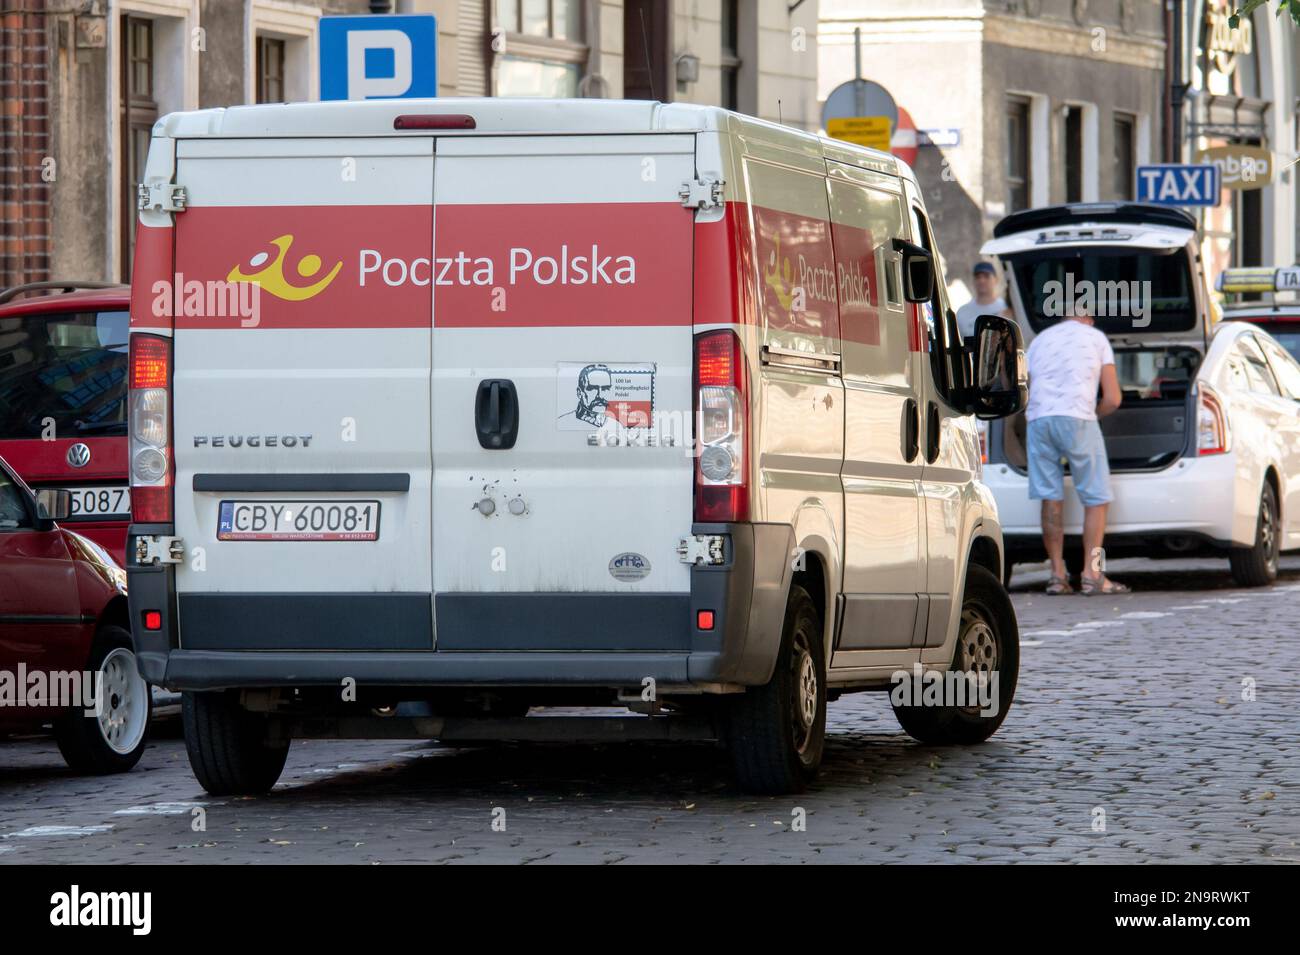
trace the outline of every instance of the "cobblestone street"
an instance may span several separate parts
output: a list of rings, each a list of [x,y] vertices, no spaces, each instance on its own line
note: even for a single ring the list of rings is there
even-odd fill
[[[1045,598],[1041,567],[1022,567],[1012,586],[1024,646],[1016,703],[1000,732],[986,744],[967,750],[923,748],[902,734],[883,694],[856,695],[832,704],[825,770],[816,788],[796,799],[759,799],[739,794],[730,781],[724,752],[708,746],[630,744],[606,747],[543,745],[453,749],[425,743],[298,742],[279,786],[268,797],[226,800],[207,798],[191,775],[176,720],[164,727],[132,774],[80,779],[68,773],[51,740],[31,737],[0,742],[0,863],[39,862],[692,862],[930,862],[982,860],[1052,862],[1300,862],[1300,738],[1300,560],[1291,558],[1275,588],[1233,590],[1224,561],[1114,562],[1112,573],[1135,588],[1132,596]],[[195,807],[202,807],[206,830],[194,831]],[[1242,699],[1251,679],[1257,699]],[[793,825],[806,812],[806,832]]]

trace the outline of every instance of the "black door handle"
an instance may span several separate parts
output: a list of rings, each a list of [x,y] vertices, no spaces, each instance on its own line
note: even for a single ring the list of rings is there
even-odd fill
[[[917,456],[919,449],[920,415],[918,404],[915,399],[909,398],[904,401],[902,426],[903,442],[903,454],[905,461],[910,463]]]
[[[487,379],[479,382],[475,403],[475,427],[480,447],[491,450],[501,450],[513,448],[517,437],[519,416],[517,391],[513,382],[507,379]]]
[[[940,449],[940,420],[939,409],[935,403],[929,401],[927,409],[926,446],[926,463],[933,463],[937,459]]]

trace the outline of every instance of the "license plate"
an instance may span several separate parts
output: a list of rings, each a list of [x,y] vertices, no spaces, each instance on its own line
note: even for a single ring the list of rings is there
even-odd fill
[[[125,486],[85,486],[67,489],[71,496],[69,519],[83,519],[117,517],[128,518],[130,514],[130,499],[129,488]]]
[[[219,512],[217,538],[224,541],[376,541],[379,535],[380,501],[272,501],[221,501]]]

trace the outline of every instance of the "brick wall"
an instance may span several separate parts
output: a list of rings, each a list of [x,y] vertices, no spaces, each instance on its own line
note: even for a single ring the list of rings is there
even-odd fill
[[[43,163],[50,154],[49,125],[49,78],[47,22],[39,0],[0,6],[0,96],[3,123],[0,129],[0,237],[0,287],[49,278],[50,185],[43,176],[48,167]]]

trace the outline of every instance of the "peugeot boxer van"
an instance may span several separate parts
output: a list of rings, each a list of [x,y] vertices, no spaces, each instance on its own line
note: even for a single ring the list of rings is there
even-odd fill
[[[741,785],[759,793],[798,790],[821,762],[827,701],[847,692],[897,687],[900,674],[981,674],[997,684],[996,704],[982,708],[919,695],[890,697],[906,731],[929,743],[977,743],[997,729],[1012,701],[1018,660],[1016,618],[1001,583],[1003,541],[992,496],[982,482],[975,418],[1013,414],[1024,401],[1023,355],[1014,322],[982,317],[976,343],[960,342],[919,188],[909,168],[892,157],[713,108],[640,102],[482,99],[275,105],[173,114],[156,124],[141,193],[131,318],[129,390],[133,521],[129,530],[130,602],[143,674],[183,693],[187,745],[196,777],[210,793],[262,792],[275,784],[295,736],[554,739],[707,738],[727,744]],[[528,715],[530,708],[576,704],[634,711],[617,719]]]

